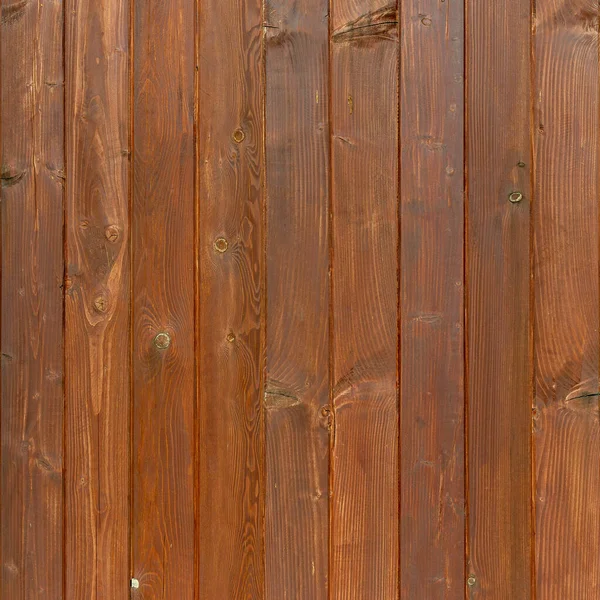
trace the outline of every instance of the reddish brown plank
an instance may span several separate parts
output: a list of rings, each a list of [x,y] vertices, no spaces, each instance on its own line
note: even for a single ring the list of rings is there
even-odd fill
[[[135,598],[188,600],[194,597],[194,446],[195,424],[194,293],[195,286],[194,99],[195,5],[187,0],[157,0],[152,2],[135,2],[133,30],[134,73],[132,246],[133,250],[133,449],[132,575],[139,580],[140,587],[133,594]]]
[[[531,448],[531,377],[532,369],[530,303],[530,226],[532,154],[530,129],[531,97],[530,47],[531,41],[530,0],[510,0],[501,12],[489,3],[473,2],[468,3],[467,60],[468,169],[468,370],[468,454],[469,474],[468,501],[469,513],[468,560],[470,597],[485,599],[506,598],[528,600],[532,595]],[[512,43],[506,44],[505,31],[510,31]]]
[[[63,32],[63,2],[16,2],[1,0],[1,82],[2,100],[0,108],[2,159],[1,169],[2,271],[1,306],[1,465],[0,486],[1,562],[0,597],[8,599],[41,598],[62,598],[63,560],[62,526],[63,520],[63,291],[63,285],[64,87],[62,40]]]
[[[66,146],[67,168],[66,216],[68,280],[65,303],[66,402],[65,441],[66,484],[65,511],[65,597],[74,599],[97,598],[125,599],[129,597],[129,387],[129,209],[129,1],[68,0],[66,4],[67,114]]]
[[[269,0],[266,5],[266,203],[268,232],[266,236],[267,310],[265,417],[266,455],[266,533],[265,546],[266,568],[266,599],[327,600],[328,563],[329,371],[329,317],[328,159],[329,137],[328,108],[328,4],[326,0]]]
[[[566,598],[591,599],[600,597],[600,481],[598,465],[600,458],[598,411],[599,326],[598,185],[598,4],[591,1],[537,0],[535,43],[535,190],[534,213],[535,257],[535,351],[536,561],[537,600],[552,600]]]
[[[401,207],[401,272],[400,295],[401,317],[401,486],[400,509],[401,531],[401,598],[462,598],[464,594],[464,425],[463,244],[463,107],[464,103],[463,60],[464,15],[462,2],[428,0],[402,2],[401,19]]]
[[[258,0],[203,0],[198,22],[199,102],[198,172],[199,180],[199,250],[200,280],[198,301],[199,311],[199,495],[198,528],[199,535],[198,594],[201,599],[226,598],[233,600],[256,600],[264,597],[264,553],[263,534],[264,488],[262,405],[264,361],[264,330],[261,321],[264,302],[262,179],[264,134],[262,20],[262,2]]]
[[[336,0],[332,3],[331,69],[332,137],[332,287],[333,339],[332,356],[334,419],[331,465],[331,599],[396,598],[398,594],[398,384],[397,376],[398,217],[398,44],[397,7],[395,3]]]

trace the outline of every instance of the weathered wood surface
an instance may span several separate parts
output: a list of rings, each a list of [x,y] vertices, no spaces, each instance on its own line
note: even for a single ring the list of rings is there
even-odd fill
[[[0,599],[319,600],[592,600],[600,596],[599,273],[599,8],[592,0],[509,0],[500,7],[486,2],[353,0],[1,0],[0,45],[1,236],[0,339]]]

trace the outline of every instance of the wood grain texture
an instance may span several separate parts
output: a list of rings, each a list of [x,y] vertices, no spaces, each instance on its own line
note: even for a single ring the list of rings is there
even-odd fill
[[[200,533],[198,592],[200,599],[227,598],[233,600],[257,600],[264,597],[264,453],[262,397],[264,389],[264,330],[262,320],[264,302],[263,189],[264,104],[262,4],[260,0],[204,0],[199,15],[198,31],[199,37],[199,142],[198,147],[199,203],[199,261],[200,265],[199,308],[199,496],[198,529]]]
[[[400,251],[401,271],[400,298],[401,312],[401,488],[400,509],[401,531],[401,598],[459,599],[464,597],[464,432],[463,233],[464,189],[463,185],[464,25],[463,3],[429,1],[403,2],[401,14],[402,39],[400,72],[401,98],[401,247]]]
[[[66,218],[68,275],[65,302],[66,406],[65,431],[66,493],[65,500],[65,597],[75,599],[124,599],[129,597],[129,415],[130,411],[129,346],[129,160],[129,4],[127,0],[78,1],[68,0],[66,4],[67,112],[66,146],[67,166]]]
[[[328,91],[328,4],[326,0],[269,0],[266,5],[265,23],[266,47],[266,205],[267,217],[266,256],[267,290],[265,422],[266,452],[265,542],[266,576],[265,597],[271,599],[328,600],[328,503],[329,431],[331,410],[329,404],[329,287],[328,174],[329,152]]]
[[[563,598],[593,599],[600,596],[600,482],[598,464],[600,457],[598,410],[598,329],[599,325],[598,184],[598,4],[590,0],[537,0],[535,46],[535,197],[534,206],[535,258],[535,356],[536,553],[537,600],[553,600]]]
[[[63,29],[63,6],[61,1],[35,1],[15,3],[3,0],[1,4],[1,70],[2,98],[0,116],[2,145],[1,184],[2,285],[1,294],[1,464],[0,486],[1,562],[0,597],[7,599],[42,598],[52,600],[62,597],[63,561],[62,523],[63,519],[63,321],[62,286],[63,282],[64,88],[62,41]]]
[[[133,376],[134,380],[133,447],[132,576],[139,580],[141,587],[131,595],[136,598],[190,600],[194,595],[195,534],[194,493],[195,380],[194,309],[195,268],[194,109],[195,3],[182,0],[158,0],[153,2],[135,2],[133,31],[134,71],[133,215],[132,230],[133,260]],[[167,348],[164,338],[155,338],[161,332],[171,337]]]
[[[469,392],[468,407],[468,504],[469,510],[468,567],[476,582],[470,589],[470,598],[529,600],[532,594],[531,499],[531,377],[532,369],[530,303],[530,225],[532,154],[531,141],[530,0],[511,0],[501,12],[488,3],[468,3],[468,94],[467,98],[468,132],[468,332],[469,346],[468,369]],[[514,191],[523,194],[523,200],[515,204],[508,199]],[[506,44],[505,31],[510,31],[512,43]]]
[[[332,358],[334,418],[331,464],[331,599],[395,599],[398,594],[398,392],[397,370],[398,228],[397,216],[398,182],[398,18],[396,5],[362,1],[358,7],[346,0],[333,0],[332,5],[331,83],[332,123],[332,283],[333,339]]]

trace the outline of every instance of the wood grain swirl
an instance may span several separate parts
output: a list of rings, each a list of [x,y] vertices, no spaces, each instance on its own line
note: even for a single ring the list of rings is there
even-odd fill
[[[63,563],[63,328],[63,270],[64,122],[63,23],[63,4],[59,1],[17,3],[2,0],[0,38],[2,100],[0,108],[1,146],[1,272],[2,276],[1,299],[1,462],[0,485],[1,564],[0,597],[10,599],[42,598],[52,600],[62,597]]]

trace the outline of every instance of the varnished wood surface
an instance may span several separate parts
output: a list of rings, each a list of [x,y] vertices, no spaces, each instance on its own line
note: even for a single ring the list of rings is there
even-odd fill
[[[328,496],[329,444],[332,416],[329,401],[330,304],[329,273],[330,259],[328,214],[330,197],[328,176],[329,144],[328,67],[328,40],[327,1],[313,0],[301,7],[291,0],[272,0],[266,4],[265,50],[266,54],[266,270],[267,274],[266,339],[266,381],[264,401],[266,471],[265,508],[265,595],[269,598],[293,598],[297,600],[327,600],[329,580],[329,500]]]
[[[105,2],[67,2],[66,45],[74,50],[67,57],[68,86],[66,92],[66,143],[67,153],[66,202],[66,242],[67,284],[65,299],[65,355],[72,358],[65,363],[65,461],[67,476],[65,482],[65,597],[71,599],[128,598],[123,582],[129,575],[129,417],[130,413],[129,356],[129,296],[130,287],[129,248],[129,33],[129,1]]]
[[[531,85],[531,25],[529,5],[519,0],[511,0],[501,12],[489,3],[469,3],[467,35],[468,42],[466,95],[468,222],[466,250],[468,341],[467,371],[468,469],[467,505],[469,518],[467,575],[474,577],[474,585],[469,586],[470,597],[480,599],[506,598],[525,600],[532,598],[532,565],[531,474],[532,338],[530,257],[532,196]],[[512,193],[523,195],[521,202],[510,202]],[[512,31],[512,43],[506,44],[505,31]]]
[[[63,2],[11,2],[3,0],[1,4],[0,45],[2,100],[0,108],[1,150],[1,305],[0,338],[1,414],[1,464],[0,489],[1,555],[0,595],[1,599],[61,598],[63,582],[63,416],[63,269],[63,226],[65,167],[64,144],[64,79],[62,46],[54,41],[63,37]]]
[[[2,0],[0,27],[1,250],[0,327],[0,600],[139,600],[591,600],[600,597],[599,280],[599,14],[593,0],[507,0],[502,6],[470,0],[151,0]]]
[[[461,599],[464,594],[464,536],[465,514],[464,447],[464,279],[463,268],[464,208],[463,141],[464,119],[464,16],[462,3],[433,1],[401,2],[400,125],[400,194],[400,382],[400,457],[401,599],[421,598]]]

